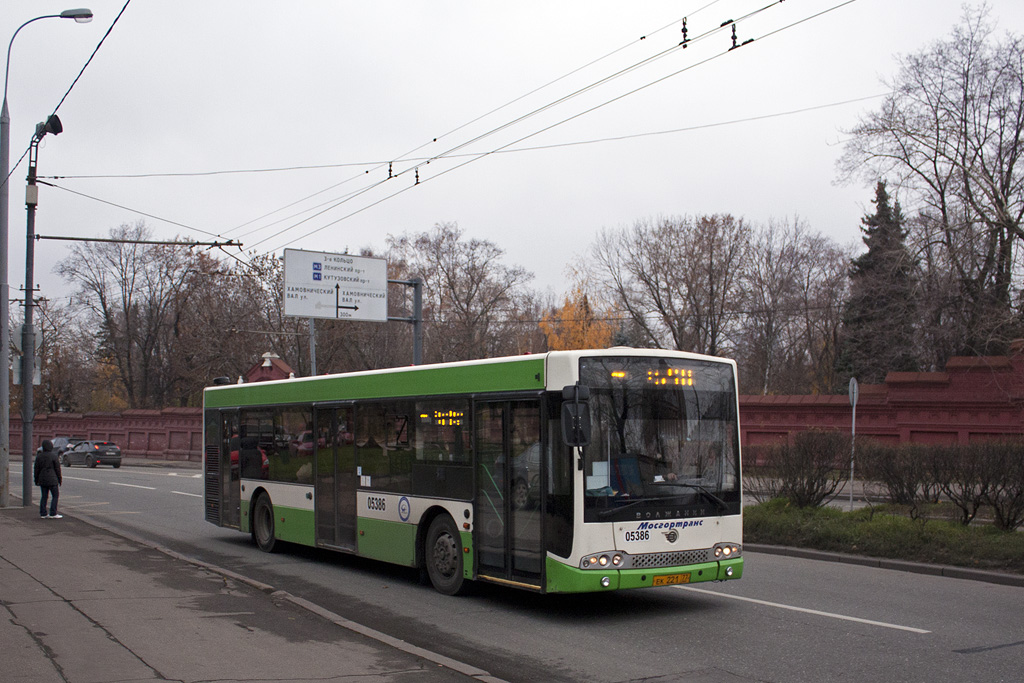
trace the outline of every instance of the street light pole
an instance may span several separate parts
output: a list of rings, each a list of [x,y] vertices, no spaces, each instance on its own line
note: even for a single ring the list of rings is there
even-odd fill
[[[38,124],[30,145],[28,179],[26,190],[26,205],[27,213],[24,323],[22,333],[22,387],[23,391],[22,414],[23,506],[32,506],[32,458],[34,454],[33,440],[35,356],[35,335],[33,326],[34,294],[34,263],[35,217],[38,200],[38,187],[36,183],[38,144],[47,133],[58,134],[62,132],[62,124],[55,113],[46,122]]]
[[[93,15],[90,9],[69,9],[57,15],[43,15],[26,21],[14,32],[8,46],[5,70],[2,110],[0,110],[0,366],[3,376],[0,380],[0,507],[8,507],[9,500],[10,417],[9,413],[10,397],[10,343],[9,278],[8,267],[9,249],[10,123],[7,94],[11,49],[18,32],[32,22],[49,18],[70,18],[79,23],[89,23]]]

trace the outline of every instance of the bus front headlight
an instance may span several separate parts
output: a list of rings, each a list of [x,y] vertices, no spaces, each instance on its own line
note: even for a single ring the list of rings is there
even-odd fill
[[[741,545],[734,543],[718,543],[713,548],[713,552],[714,558],[718,560],[729,559],[740,556],[741,554]]]

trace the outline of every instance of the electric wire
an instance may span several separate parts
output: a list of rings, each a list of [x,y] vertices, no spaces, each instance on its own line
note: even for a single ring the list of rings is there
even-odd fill
[[[90,195],[50,182],[37,180],[38,183],[59,190],[117,208],[132,212],[142,216],[203,234],[215,238],[224,236],[192,226],[119,204]]]
[[[858,103],[886,96],[890,93],[878,93],[839,101],[740,118],[669,129],[626,134],[509,149],[495,150],[494,154],[512,154],[604,143],[687,132],[765,120]],[[54,180],[109,179],[139,179],[173,177],[201,177],[217,175],[286,172],[300,170],[318,170],[336,168],[370,166],[389,163],[380,159],[332,164],[210,171],[189,172],[123,174],[57,175],[44,175],[38,177]],[[447,155],[446,159],[476,157],[484,152],[464,152]],[[427,161],[432,157],[413,157],[405,160],[412,161]]]
[[[521,95],[442,134],[433,138],[386,162],[381,162],[364,173],[368,173],[381,169],[385,166],[404,160],[410,155],[473,124],[555,84],[624,50],[638,42],[657,34],[676,24],[677,20],[673,21],[651,32],[646,33],[637,40],[631,41],[602,56],[597,58]],[[233,228],[229,232],[264,219],[279,211],[284,210],[359,178],[366,174],[361,174],[349,178],[289,204]],[[721,0],[712,0],[688,15],[693,16],[714,5]]]
[[[265,230],[272,226],[312,211],[316,211],[286,228],[272,234],[254,244],[253,248],[326,213],[352,200],[377,188],[391,180],[410,173],[418,174],[419,168],[439,159],[446,158],[468,145],[483,139],[548,109],[622,76],[697,41],[723,30],[728,22],[695,38],[681,42],[675,46],[645,59],[575,91],[535,110],[514,119],[460,144],[446,151],[428,158],[394,174],[390,172],[387,178],[381,179],[341,197],[336,197],[273,222],[259,227],[242,234],[240,238]],[[290,208],[317,195],[351,181],[384,166],[383,162],[375,168],[341,182],[306,198],[290,204],[283,208]],[[226,231],[225,235],[258,220],[265,218],[283,209],[278,209],[259,218]],[[434,142],[470,124],[466,123],[431,141]],[[524,95],[490,112],[495,112],[525,97]],[[620,50],[625,49],[628,45],[589,63],[596,63]],[[554,83],[586,67],[582,67],[549,83]],[[406,156],[431,143],[425,143],[402,156]],[[698,12],[714,4],[719,0],[715,0],[697,10]],[[767,8],[750,12],[747,16],[753,16]],[[674,24],[674,22],[651,34],[652,35]],[[548,86],[544,85],[530,92],[536,92]],[[356,213],[380,203],[375,202]],[[485,114],[473,120],[476,121],[490,114]],[[395,161],[388,162],[389,169]],[[773,5],[784,0],[775,0]]]
[[[552,80],[428,141],[389,161],[283,167],[270,169],[242,169],[231,171],[215,171],[192,173],[134,174],[79,176],[46,176],[53,179],[112,178],[180,177],[197,176],[213,176],[234,173],[259,173],[277,171],[334,168],[369,165],[374,167],[364,173],[347,179],[227,230],[222,233],[221,237],[253,223],[259,221],[361,177],[388,164],[403,160],[411,154],[426,146],[451,135],[495,113],[580,71],[600,62],[633,45],[636,41],[630,42],[557,78]],[[361,192],[357,191],[282,218],[242,234],[240,239],[288,220],[338,200],[347,201]],[[676,20],[642,36],[639,40],[644,40],[676,24],[677,20]],[[690,14],[694,15],[715,4],[721,0],[713,0]],[[314,218],[324,212],[320,212],[306,219]],[[167,220],[171,224],[182,225],[173,221]],[[141,215],[150,215],[140,211]],[[430,157],[421,160],[428,161]],[[378,186],[374,184],[369,189]],[[70,191],[66,188],[55,186]]]
[[[476,137],[469,141],[460,144],[448,151],[440,154],[425,158],[418,159],[398,158],[398,160],[415,161],[420,162],[414,166],[399,172],[398,175],[401,175],[418,169],[431,161],[435,161],[444,158],[454,158],[469,157],[468,161],[429,177],[425,178],[421,182],[439,177],[468,164],[492,154],[507,153],[545,149],[603,142],[655,135],[659,135],[698,129],[708,127],[724,125],[741,122],[786,115],[831,106],[836,106],[869,98],[859,98],[842,102],[816,106],[787,112],[782,112],[732,121],[726,122],[722,122],[666,131],[656,131],[630,135],[610,137],[591,140],[577,141],[532,147],[513,149],[507,149],[518,143],[579,117],[591,112],[599,108],[633,94],[643,89],[680,74],[702,64],[727,53],[722,53],[711,58],[672,73],[668,75],[650,82],[650,83],[608,100],[596,106],[578,113],[528,135],[521,137],[514,141],[501,146],[495,149],[486,152],[466,153],[457,154],[456,151],[475,141],[482,139],[513,124],[531,116],[535,113],[548,109],[555,105],[570,99],[576,95],[594,88],[601,84],[611,80],[622,74],[627,73],[639,67],[676,50],[684,44],[680,44],[635,64],[576,91],[530,113],[522,116],[495,128],[488,132]],[[633,44],[632,40],[630,43],[613,51],[602,57],[592,61],[563,76],[533,90],[526,94],[512,100],[507,103],[456,128],[443,135],[433,139],[431,142],[438,140],[459,130],[522,99],[527,96],[545,88],[554,83],[555,83],[580,70],[598,62],[605,58],[618,52]],[[373,184],[368,187],[345,196],[339,202],[337,198],[320,205],[329,204],[333,204],[329,208],[319,212],[296,224],[278,232],[256,243],[253,247],[260,245],[291,230],[337,206],[346,202],[378,186],[383,183],[379,182]],[[236,171],[219,171],[205,172],[194,174],[144,174],[153,176],[180,175],[218,175],[233,172],[245,173],[264,172],[272,170],[294,170],[306,168],[326,168],[337,167],[345,165],[366,165],[374,163],[379,167],[385,162],[359,162],[359,164],[335,164],[301,167],[287,167],[279,169],[244,169]],[[410,186],[376,201],[361,208],[314,230],[306,233],[302,236],[289,241],[284,246],[309,236],[339,222],[351,217],[381,203],[381,202],[396,196],[414,186]],[[782,2],[784,0],[779,0],[745,15],[738,20],[732,20],[725,22],[720,26],[710,31],[687,42],[689,44],[709,35],[720,31],[730,25],[734,25],[738,22],[744,19],[759,13]],[[805,18],[799,21],[771,32],[764,34],[761,39],[768,37],[787,29],[815,18],[829,12],[851,3],[856,0],[849,0],[846,2]],[[216,237],[221,237],[224,235],[213,233],[144,212],[138,211],[141,215],[143,215],[188,229],[196,230],[204,234]],[[57,185],[51,186],[88,198],[115,206],[130,211],[134,211],[134,209],[103,200],[98,198]],[[647,35],[652,35],[669,27],[677,23],[675,21]],[[408,157],[409,154],[431,143],[426,143],[418,148],[406,153],[403,157]],[[696,11],[700,11],[714,4],[719,0],[715,0]],[[286,206],[269,213],[264,216],[265,217],[289,207]],[[86,177],[88,176],[58,176],[61,178],[69,178]],[[327,189],[332,189],[343,183],[339,183]],[[292,206],[304,200],[300,200],[287,206]],[[279,223],[289,218],[285,218],[274,222]],[[264,226],[256,230],[262,230],[270,226]],[[230,232],[238,228],[236,227],[225,232]],[[392,176],[387,179],[392,179],[397,176]],[[298,214],[294,214],[292,217],[299,215],[304,212]],[[356,177],[361,177],[365,174],[361,174]],[[112,176],[115,177],[127,177],[125,176]],[[127,8],[128,4],[127,2],[124,7]],[[110,29],[108,29],[107,36],[110,32]],[[92,176],[95,177],[106,177],[104,176]],[[646,35],[640,38],[645,39]]]
[[[800,114],[823,109],[861,102],[886,96],[886,92],[835,102],[725,121],[714,122],[679,128],[557,143],[512,149],[496,150],[493,154],[508,154],[555,149],[565,147],[597,144],[649,137],[690,132],[712,128],[764,120]],[[204,234],[213,237],[223,237],[223,235],[211,232],[92,195],[51,182],[39,180],[38,183],[87,199],[105,204],[172,225]],[[72,179],[114,179],[148,177],[162,177],[164,174],[142,174],[138,175],[42,176],[40,177],[53,180]],[[454,158],[465,158],[476,157],[486,152],[468,152],[451,156]],[[265,225],[264,228],[294,218],[304,212],[299,212]],[[377,162],[353,162],[353,165],[366,165]],[[205,176],[209,172],[201,172],[197,174],[182,174],[188,176],[192,175]],[[246,237],[249,233],[243,233],[238,239]],[[221,171],[216,173],[231,173],[234,171]],[[264,169],[269,171],[286,169]]]
[[[752,17],[782,3],[785,0],[774,0],[772,3],[743,15],[739,20],[729,20],[694,38],[684,41],[613,73],[533,110],[434,156],[376,182],[337,201],[332,205],[284,229],[270,235],[255,243],[253,248],[265,243],[339,206],[376,188],[393,179],[415,171],[418,179],[419,169],[473,143],[477,142],[561,104],[682,49],[692,44],[716,34],[739,21]],[[303,236],[308,236],[379,204],[378,200],[339,219],[331,222]],[[432,177],[438,177],[495,152],[484,153]],[[512,143],[498,148],[499,150],[555,127],[549,126],[536,133],[520,138]],[[403,193],[407,188],[394,193],[385,198],[393,197]],[[600,105],[584,112],[592,111],[605,105]],[[571,117],[555,125],[560,124],[577,117]],[[621,98],[610,99],[606,104]],[[640,88],[630,92],[635,92],[644,88]],[[665,79],[658,79],[653,84]]]
[[[65,92],[51,114],[51,116],[55,115],[63,104],[85,72],[88,67],[130,4],[132,0],[126,0],[126,2],[88,58],[71,84]],[[11,169],[10,167],[7,177],[2,182],[7,183],[14,172],[29,153],[31,144],[25,151]]]
[[[733,52],[735,48],[730,48],[724,52],[721,52],[666,75],[591,107],[488,152],[484,152],[468,160],[419,181],[416,185],[410,185],[354,211],[267,251],[268,253],[292,244],[297,241],[308,237],[377,205],[427,181],[438,178],[500,151],[620,100]],[[755,40],[762,40],[768,38],[851,4],[858,0],[847,0],[836,5],[766,33]],[[252,245],[253,249],[297,227],[307,221],[303,221],[295,225],[280,231],[261,240]],[[746,15],[750,16],[783,2],[779,1]],[[717,30],[737,22],[731,21],[722,24]],[[749,39],[744,45],[751,43],[756,39]]]

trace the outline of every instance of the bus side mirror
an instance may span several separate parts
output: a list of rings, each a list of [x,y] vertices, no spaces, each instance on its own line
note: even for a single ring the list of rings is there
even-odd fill
[[[567,445],[573,447],[580,447],[589,445],[591,438],[591,420],[588,401],[590,392],[588,386],[576,384],[563,387],[563,400],[561,418],[563,442]]]

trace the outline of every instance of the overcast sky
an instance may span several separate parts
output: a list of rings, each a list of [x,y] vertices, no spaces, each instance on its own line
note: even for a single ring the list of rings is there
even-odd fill
[[[322,251],[383,250],[386,235],[428,230],[438,222],[457,222],[468,237],[490,240],[506,251],[505,262],[534,272],[533,287],[561,294],[566,266],[581,259],[598,232],[661,216],[730,213],[757,224],[800,216],[813,229],[843,243],[858,242],[861,217],[871,210],[872,186],[836,186],[835,162],[842,150],[843,132],[879,103],[897,53],[911,53],[948,34],[962,14],[961,0],[708,0],[629,2],[493,2],[398,0],[392,2],[133,0],[112,28],[125,0],[83,0],[96,14],[89,25],[49,18],[22,29],[12,49],[8,90],[13,166],[27,148],[36,124],[52,112],[108,30],[109,35],[59,110],[64,134],[43,139],[37,173],[64,189],[41,186],[36,233],[48,236],[106,237],[111,228],[144,219],[157,237],[241,241],[245,254],[279,252],[285,247]],[[9,268],[12,299],[24,282],[25,160],[11,177]],[[36,249],[36,279],[45,297],[70,293],[51,268],[69,253],[69,242],[40,241]],[[37,0],[5,0],[0,26],[5,43],[23,21],[74,6]],[[1024,33],[1022,0],[991,0],[992,18],[1001,31]],[[737,24],[737,43],[753,42],[731,52],[732,29],[717,26],[765,8]],[[691,45],[677,50],[684,16]]]

